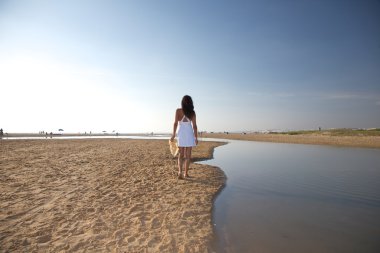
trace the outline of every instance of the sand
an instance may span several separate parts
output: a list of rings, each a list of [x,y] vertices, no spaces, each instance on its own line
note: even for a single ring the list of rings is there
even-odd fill
[[[79,251],[96,252],[211,252],[210,243],[213,237],[212,210],[214,198],[225,182],[225,175],[219,168],[197,164],[191,164],[189,173],[191,178],[179,181],[176,176],[176,159],[171,156],[167,140],[92,139],[82,140],[48,140],[0,140],[0,252],[75,252]],[[194,161],[212,157],[213,148],[222,143],[201,142],[193,153]]]
[[[376,148],[380,148],[380,136],[335,136],[315,134],[296,135],[280,134],[236,134],[214,133],[203,133],[201,137],[208,138],[231,139],[238,140],[257,141],[268,142],[287,143],[304,144],[327,145],[347,147]]]

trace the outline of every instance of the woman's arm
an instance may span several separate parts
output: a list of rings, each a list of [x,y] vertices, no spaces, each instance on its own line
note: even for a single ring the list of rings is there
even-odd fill
[[[198,133],[196,119],[196,115],[194,111],[194,116],[192,118],[192,122],[194,134],[195,140],[196,145],[198,145]]]
[[[173,132],[171,137],[171,141],[173,141],[175,137],[178,124],[178,119],[177,121],[178,115],[178,110],[176,110],[175,117],[175,119],[173,127]]]

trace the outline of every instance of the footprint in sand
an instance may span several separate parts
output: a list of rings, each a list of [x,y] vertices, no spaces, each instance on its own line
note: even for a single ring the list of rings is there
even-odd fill
[[[151,222],[151,229],[157,229],[161,227],[161,223],[158,218],[153,218],[153,220]]]
[[[46,234],[48,235],[44,235],[37,238],[37,242],[40,243],[45,243],[50,241],[52,237],[51,236],[50,234]]]

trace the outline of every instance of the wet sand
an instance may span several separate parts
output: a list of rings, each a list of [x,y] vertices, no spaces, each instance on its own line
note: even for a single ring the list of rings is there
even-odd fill
[[[214,138],[227,139],[240,140],[255,141],[270,142],[285,143],[304,144],[327,145],[337,146],[352,147],[375,148],[380,148],[380,136],[336,136],[316,134],[293,135],[283,134],[241,134],[209,133],[203,133],[201,137],[208,138]]]
[[[176,176],[176,159],[171,156],[167,140],[92,139],[88,140],[48,140],[0,140],[0,251],[11,252],[61,251],[68,252],[80,251],[101,252],[202,252],[212,251],[209,244],[213,236],[213,228],[211,220],[213,202],[214,198],[225,182],[225,175],[219,168],[200,164],[191,164],[189,173],[191,177],[185,180],[178,180]],[[214,148],[222,143],[201,142],[192,154],[195,161],[211,158]]]

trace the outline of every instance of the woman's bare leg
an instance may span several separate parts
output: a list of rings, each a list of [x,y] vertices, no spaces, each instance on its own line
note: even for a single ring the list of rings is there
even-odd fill
[[[185,169],[184,176],[185,178],[188,177],[188,172],[191,160],[191,157],[192,147],[189,147],[185,148]]]
[[[185,148],[183,147],[179,147],[178,164],[178,178],[181,179],[182,177],[182,171],[184,158],[185,152]]]

